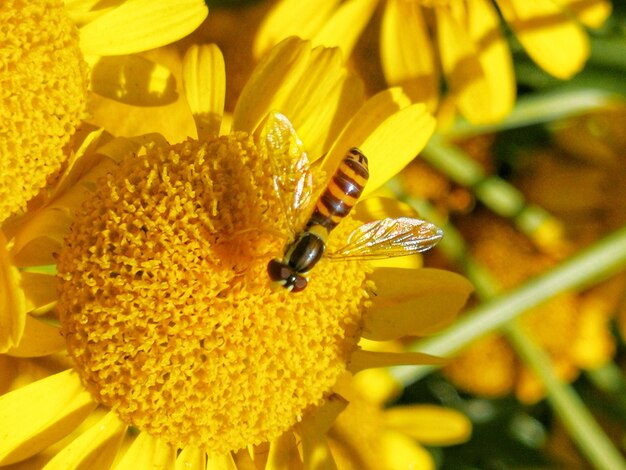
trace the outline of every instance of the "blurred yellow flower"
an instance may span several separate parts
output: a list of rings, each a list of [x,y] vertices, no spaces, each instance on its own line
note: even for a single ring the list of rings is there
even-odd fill
[[[68,157],[65,149],[81,120],[87,116],[87,88],[100,92],[120,89],[119,81],[126,77],[126,95],[138,87],[138,83],[128,83],[127,77],[120,76],[121,71],[129,72],[130,66],[138,61],[127,55],[174,41],[187,34],[200,24],[207,14],[206,6],[199,0],[188,0],[174,5],[170,2],[141,0],[108,2],[103,6],[96,2],[46,0],[35,2],[9,0],[0,4],[0,91],[0,119],[3,124],[0,133],[0,224],[12,215],[25,210],[27,202],[37,194]],[[127,64],[125,69],[115,65],[123,61]]]
[[[450,104],[471,122],[478,124],[497,122],[509,113],[515,101],[515,81],[510,51],[502,31],[500,14],[531,58],[548,73],[560,79],[568,79],[582,68],[589,54],[589,41],[583,26],[598,28],[610,14],[612,4],[607,0],[539,0],[531,2],[520,0],[385,0],[380,30],[380,53],[384,75],[389,86],[401,86],[414,102],[425,102],[432,111],[442,105],[440,75],[444,77]],[[314,44],[342,47],[347,56],[351,54],[359,36],[375,12],[379,0],[325,0],[305,5],[295,0],[280,0],[268,15],[257,34],[254,52],[259,56],[269,47],[290,34],[313,39]]]
[[[551,358],[556,372],[562,380],[571,381],[577,377],[581,369],[598,367],[611,359],[615,348],[613,336],[610,331],[611,312],[602,301],[603,294],[598,291],[592,291],[583,295],[571,293],[560,294],[546,303],[527,312],[520,320],[522,327]],[[498,335],[492,335],[475,343],[462,353],[444,370],[456,385],[471,392],[487,396],[499,396],[514,392],[521,401],[532,402],[542,399],[545,392],[541,382],[518,358],[506,339]],[[472,256],[487,268],[505,291],[557,264],[558,259],[537,250],[528,239],[496,217],[483,214],[474,214],[470,223],[460,225],[470,244]]]
[[[395,398],[400,391],[400,386],[384,369],[370,369],[350,378],[344,377],[335,388],[350,402],[347,407],[329,430],[330,444],[340,470],[391,470],[405,468],[420,470],[435,469],[436,465],[430,453],[421,445],[442,446],[459,444],[469,439],[471,434],[471,423],[467,417],[455,410],[434,405],[418,404],[393,406],[385,409],[385,404]]]
[[[439,360],[419,353],[384,353],[359,347],[360,337],[383,341],[406,335],[427,335],[451,322],[471,291],[468,281],[447,271],[369,265],[365,261],[318,262],[308,288],[297,294],[271,288],[266,269],[268,259],[282,252],[287,228],[276,193],[273,169],[264,156],[273,151],[298,160],[305,144],[316,177],[329,172],[350,147],[356,145],[369,157],[372,176],[365,191],[371,193],[418,153],[435,126],[423,105],[414,105],[398,90],[388,90],[364,102],[360,82],[346,72],[337,49],[311,48],[309,43],[290,38],[276,46],[254,72],[235,108],[231,126],[223,118],[225,74],[222,56],[216,46],[191,47],[183,61],[184,88],[200,137],[172,145],[157,136],[114,140],[97,130],[88,134],[76,159],[39,210],[12,226],[5,245],[3,291],[26,299],[36,295],[20,289],[20,276],[27,271],[15,261],[28,259],[31,266],[58,259],[58,293],[48,297],[59,317],[60,328],[27,316],[23,340],[7,353],[23,357],[55,354],[67,347],[72,367],[0,396],[0,464],[49,458],[49,468],[118,464],[122,467],[202,468],[223,465],[227,468],[248,468],[263,459],[269,468],[333,464],[323,425],[347,405],[332,389],[344,373],[402,363],[431,363]],[[380,213],[406,211],[398,202],[369,198],[334,231],[328,242],[329,249],[342,245],[359,218],[379,217]],[[275,110],[290,118],[297,133],[285,119],[276,127]],[[70,435],[50,453],[41,452]]]

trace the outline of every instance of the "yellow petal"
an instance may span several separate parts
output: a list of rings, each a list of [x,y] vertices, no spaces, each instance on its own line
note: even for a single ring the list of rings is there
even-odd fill
[[[101,420],[90,427],[55,456],[46,466],[45,470],[62,470],[78,468],[109,468],[114,460],[122,441],[127,425],[120,420],[114,412],[108,412]]]
[[[269,449],[269,455],[264,470],[281,470],[302,469],[302,463],[298,449],[298,444],[293,433],[290,430],[271,442]]]
[[[472,426],[470,420],[463,414],[453,409],[430,405],[410,405],[393,407],[386,410],[384,416],[386,426],[411,437],[423,444],[437,446],[458,444],[467,441],[471,434]]]
[[[445,327],[453,320],[473,289],[471,284],[463,277],[451,272],[434,269],[407,270],[390,268],[382,268],[375,271],[372,276],[375,283],[378,295],[374,297],[372,305],[364,315],[363,337],[380,341],[415,335],[422,336],[431,334]]]
[[[72,220],[69,210],[55,207],[49,207],[37,212],[20,230],[16,236],[13,250],[16,263],[22,266],[37,266],[57,263],[53,253],[58,253],[62,245],[65,236],[69,230]]]
[[[403,469],[435,470],[435,466],[430,453],[426,450],[417,444],[410,438],[400,433],[392,431],[385,431],[381,437],[381,445],[383,458],[386,463],[386,468]]]
[[[0,464],[4,465],[25,459],[39,452],[68,434],[79,425],[96,406],[91,396],[84,388],[77,374],[70,369],[28,385],[0,397],[0,453]]]
[[[64,5],[68,16],[78,27],[92,21],[119,6],[124,0],[107,1],[105,6],[101,0],[64,0]]]
[[[612,5],[610,1],[606,0],[556,0],[556,3],[561,4],[577,17],[576,18],[589,28],[598,28],[602,26],[611,13],[612,9]]]
[[[497,122],[504,118],[511,111],[514,104],[516,90],[515,78],[510,50],[506,41],[502,35],[499,16],[490,0],[468,0],[468,29],[477,54],[486,82],[487,93],[479,99],[477,106],[470,106],[462,110],[466,118],[471,122],[478,124]]]
[[[231,454],[229,453],[227,454],[209,454],[207,457],[207,470],[239,470]]]
[[[117,8],[103,15],[80,29],[81,48],[86,55],[117,55],[130,54],[156,48],[175,41],[185,36],[197,28],[207,16],[208,9],[202,0],[184,0],[173,2],[166,0],[135,0],[126,2]]]
[[[183,83],[186,97],[196,124],[199,140],[212,135],[218,135],[224,110],[226,80],[224,59],[220,50],[215,44],[200,46],[194,45],[189,48],[183,59]]]
[[[357,40],[373,14],[379,0],[347,0],[336,10],[332,16],[325,21],[322,27],[312,39],[313,45],[320,45],[332,47],[338,47],[343,51],[345,59],[350,56]]]
[[[531,2],[524,0],[498,0],[497,2],[504,17],[531,58],[548,73],[560,79],[568,79],[582,69],[589,54],[589,40],[581,25],[577,23],[553,0],[535,0]]]
[[[358,389],[360,394],[362,395],[371,403],[377,404],[382,407],[388,402],[399,396],[402,391],[402,387],[396,379],[392,377],[388,369],[384,368],[369,368],[361,371],[350,379],[353,387]]]
[[[280,106],[289,95],[289,93],[301,78],[303,73],[306,69],[311,51],[310,43],[294,38],[288,38],[274,47],[266,57],[257,65],[242,91],[234,111],[232,129],[253,133],[257,126],[268,113],[275,110],[280,111]]]
[[[254,44],[254,56],[258,59],[273,46],[289,36],[298,36],[304,39],[310,39],[319,31],[338,4],[340,0],[318,0],[314,2],[303,2],[299,0],[282,0],[277,3],[265,18],[257,33]]]
[[[180,454],[176,458],[175,470],[206,470],[207,453],[196,447],[188,446],[181,450]]]
[[[124,55],[126,56],[106,57],[91,56],[91,90],[104,97],[135,106],[161,106],[175,102],[177,98],[176,81],[170,70],[166,67],[138,55]]]
[[[381,62],[387,83],[392,86],[400,86],[413,101],[426,104],[429,110],[436,109],[439,97],[439,73],[434,59],[433,48],[422,13],[422,8],[419,2],[410,2],[398,0],[387,0],[381,27]]]
[[[381,186],[398,173],[413,159],[420,153],[435,129],[435,120],[426,110],[424,104],[415,104],[397,112],[383,121],[366,139],[359,147],[368,158],[369,162],[370,178],[363,192],[364,197]]]
[[[339,164],[347,152],[351,147],[360,146],[370,134],[372,134],[381,123],[396,112],[410,105],[410,99],[398,88],[391,88],[377,94],[365,102],[358,110],[344,129],[323,161],[322,168],[326,174],[332,174]]]
[[[360,371],[372,368],[379,368],[403,365],[436,365],[441,366],[448,362],[447,359],[418,352],[383,352],[375,351],[357,350],[352,355],[349,363],[346,369],[355,374]]]
[[[176,451],[162,440],[151,436],[145,432],[141,432],[119,462],[115,465],[114,470],[135,470],[140,469],[163,470],[169,470],[175,466]]]
[[[26,318],[24,334],[18,346],[10,349],[7,354],[16,357],[40,357],[50,355],[64,350],[66,345],[65,340],[61,335],[58,327],[44,322],[27,315]]]
[[[22,286],[26,299],[26,307],[28,312],[36,315],[49,311],[57,300],[57,289],[55,276],[49,274],[30,272],[21,272],[22,278]]]
[[[328,398],[325,404],[310,414],[301,422],[299,427],[301,432],[304,468],[308,470],[321,469],[335,469],[336,467],[326,437],[326,433],[336,419],[340,412],[344,410],[348,403],[343,398],[335,394]]]
[[[21,286],[21,278],[20,273],[9,254],[4,233],[0,230],[0,352],[4,352],[18,344],[24,331],[26,314],[26,305],[25,296]]]
[[[413,218],[418,217],[417,213],[411,206],[396,199],[385,197],[370,197],[359,201],[354,210],[354,217],[365,223],[386,218],[409,217]]]
[[[466,18],[456,18],[451,9],[445,6],[435,8],[437,29],[437,37],[442,66],[450,89],[455,99],[456,104],[465,117],[482,122],[490,122],[484,116],[488,114],[489,106],[485,98],[489,97],[489,87],[481,64],[478,58],[474,44],[465,26]]]
[[[325,131],[328,132],[334,117],[333,111],[337,109],[340,96],[337,92],[342,89],[341,85],[346,74],[342,64],[341,52],[337,49],[319,47],[313,49],[307,66],[300,79],[285,102],[280,107],[280,111],[290,119],[303,142],[307,144],[308,154],[320,155],[322,147],[325,143],[322,137]]]

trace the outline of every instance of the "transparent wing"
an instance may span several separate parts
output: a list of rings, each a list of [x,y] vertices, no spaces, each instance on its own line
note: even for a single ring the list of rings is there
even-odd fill
[[[302,143],[288,118],[278,112],[274,112],[269,114],[259,134],[258,145],[261,158],[266,160],[272,172],[275,191],[288,226],[292,234],[296,234],[298,221],[303,209],[309,205],[311,199],[313,182],[308,159]]]
[[[329,258],[378,259],[416,254],[432,248],[443,236],[443,231],[433,224],[423,220],[405,217],[388,218],[363,224],[351,233],[345,246],[333,252],[328,254]]]

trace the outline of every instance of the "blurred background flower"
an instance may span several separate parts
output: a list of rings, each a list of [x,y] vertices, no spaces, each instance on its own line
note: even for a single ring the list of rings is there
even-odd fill
[[[298,115],[295,121],[321,162],[341,125],[320,139],[319,111],[333,102],[327,89],[343,90],[355,106],[391,83],[405,89],[385,96],[406,106],[406,95],[429,106],[438,116],[438,130],[416,160],[401,158],[404,170],[375,194],[403,200],[408,206],[394,204],[395,210],[414,211],[444,227],[445,236],[438,248],[410,266],[453,267],[473,281],[477,296],[460,320],[434,336],[416,338],[392,321],[405,350],[452,358],[437,372],[438,365],[389,369],[387,379],[364,370],[322,409],[310,416],[298,439],[292,434],[233,456],[237,466],[271,467],[277,448],[292,466],[301,459],[298,443],[318,449],[325,456],[332,452],[339,468],[381,468],[389,455],[396,458],[389,468],[402,468],[405,456],[420,468],[625,468],[626,383],[624,379],[625,283],[626,249],[623,188],[626,73],[626,11],[623,3],[603,0],[543,1],[439,1],[363,0],[319,2],[221,0],[208,2],[212,13],[194,33],[171,45],[138,54],[157,74],[133,72],[142,68],[129,67],[116,86],[103,87],[89,98],[90,122],[116,135],[138,135],[157,131],[173,144],[189,137],[204,139],[218,124],[224,134],[233,121],[247,125],[236,103],[264,51],[290,33],[328,44],[337,44],[350,54],[348,65],[362,77],[364,85],[342,79],[333,85],[307,70],[292,89],[296,94],[317,96],[315,111],[288,100],[283,103]],[[198,63],[181,59],[192,44],[216,42],[225,56],[209,55],[213,81],[221,81],[220,66],[229,71],[222,102],[203,83],[184,84]],[[26,359],[0,355],[11,389],[68,368],[62,358]],[[49,354],[58,348],[46,329],[28,329],[23,355]],[[0,272],[9,293],[19,292],[19,280],[42,275],[9,263]],[[30,288],[28,304],[34,313],[49,311],[57,292]],[[102,133],[76,139],[75,150],[93,140],[111,151],[121,142]],[[47,460],[93,424],[89,422],[39,456]],[[418,290],[390,276],[383,279],[400,294]],[[126,93],[129,77],[153,77],[138,87],[140,94]],[[414,302],[406,311],[409,318],[435,304]],[[411,140],[410,126],[398,124],[403,139]],[[275,62],[275,77],[280,77],[289,65]],[[10,295],[1,300],[13,306],[20,298]],[[439,423],[455,423],[438,436]],[[273,90],[271,83],[259,82],[258,90]],[[223,107],[223,118],[216,119],[215,110]],[[150,95],[148,88],[168,91]],[[399,421],[389,419],[398,408]],[[423,413],[407,412],[421,406]]]

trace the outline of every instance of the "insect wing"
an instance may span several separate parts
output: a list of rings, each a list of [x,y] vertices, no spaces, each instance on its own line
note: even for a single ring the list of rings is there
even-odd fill
[[[269,114],[259,134],[259,149],[261,158],[265,159],[268,163],[273,175],[274,188],[287,224],[293,235],[296,231],[302,210],[309,205],[312,193],[312,175],[310,169],[309,161],[302,142],[287,117],[279,113],[275,112]]]
[[[443,236],[443,231],[430,222],[418,219],[405,217],[388,218],[363,224],[351,233],[345,246],[329,255],[330,258],[379,259],[416,254],[432,248]]]

